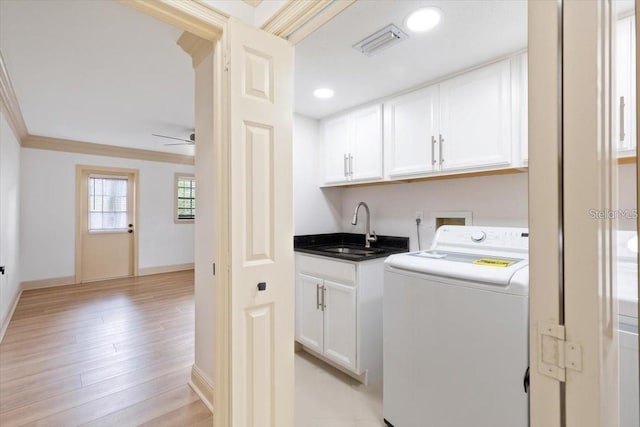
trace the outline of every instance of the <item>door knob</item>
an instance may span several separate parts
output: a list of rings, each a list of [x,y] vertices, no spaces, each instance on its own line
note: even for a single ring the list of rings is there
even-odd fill
[[[132,234],[130,233],[133,233],[133,231],[134,230],[130,229],[129,228],[128,233]]]

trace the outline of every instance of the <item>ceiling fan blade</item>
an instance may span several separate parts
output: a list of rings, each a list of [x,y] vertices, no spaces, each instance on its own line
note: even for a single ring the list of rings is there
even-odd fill
[[[192,144],[193,142],[193,141],[181,138],[179,138],[163,135],[155,134],[151,134],[154,136],[163,138],[176,140],[186,142],[184,143]]]

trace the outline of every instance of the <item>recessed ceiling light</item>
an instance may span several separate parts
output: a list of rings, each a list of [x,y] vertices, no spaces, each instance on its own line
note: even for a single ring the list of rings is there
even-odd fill
[[[434,7],[426,7],[415,11],[409,15],[406,21],[406,25],[409,30],[416,32],[422,32],[427,31],[437,26],[441,19],[442,15],[441,11]]]
[[[334,92],[332,89],[326,88],[317,88],[313,93],[315,97],[322,99],[326,99],[330,98],[334,96]]]

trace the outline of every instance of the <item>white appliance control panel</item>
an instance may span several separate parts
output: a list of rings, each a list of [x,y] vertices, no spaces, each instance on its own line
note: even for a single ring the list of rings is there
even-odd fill
[[[482,249],[490,249],[500,251],[528,252],[529,238],[528,229],[524,228],[498,227],[470,226],[455,226],[447,225],[439,228],[433,242],[432,249],[441,248],[442,246],[451,247],[462,247]]]

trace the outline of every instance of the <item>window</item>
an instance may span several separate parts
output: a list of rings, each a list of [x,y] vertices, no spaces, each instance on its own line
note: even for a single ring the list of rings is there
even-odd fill
[[[88,200],[89,204],[88,209],[89,214],[88,229],[95,232],[127,229],[128,213],[127,205],[128,203],[128,179],[125,177],[107,177],[92,175],[89,178],[89,196]]]
[[[175,179],[176,185],[175,222],[178,223],[193,223],[195,216],[195,179],[193,174],[176,174]]]

